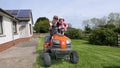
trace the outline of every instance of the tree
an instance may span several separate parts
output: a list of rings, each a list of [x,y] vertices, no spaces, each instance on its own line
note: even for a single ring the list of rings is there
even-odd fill
[[[100,20],[97,18],[93,18],[90,20],[92,24],[94,27],[98,27],[99,23]]]
[[[85,33],[90,33],[91,31],[91,29],[88,23],[86,27],[85,25]]]
[[[88,33],[89,37],[89,42],[93,44],[108,45],[115,45],[116,43],[116,39],[117,41],[116,37],[116,33],[120,33],[120,13],[111,13],[107,16],[105,16],[101,18],[94,18],[87,20],[83,21],[83,24],[86,24],[87,22],[87,25],[85,25],[85,33]],[[91,31],[90,29],[91,27]]]
[[[39,17],[36,22],[34,28],[34,30],[38,33],[47,33],[48,32],[49,24],[49,19],[45,17]]]
[[[114,29],[115,27],[115,25],[113,24],[107,24],[103,26],[105,27],[103,28]]]
[[[84,20],[83,22],[83,26],[85,26],[89,24],[90,26],[90,23],[91,25],[90,20]]]
[[[108,23],[113,24],[114,24],[118,27],[120,24],[120,13],[110,13],[108,16]]]
[[[103,27],[106,23],[107,25],[107,17],[103,16],[105,17],[99,18],[93,18],[91,19],[91,23],[93,23],[94,27]]]
[[[72,28],[72,27],[71,23],[68,23],[68,29],[71,28]]]

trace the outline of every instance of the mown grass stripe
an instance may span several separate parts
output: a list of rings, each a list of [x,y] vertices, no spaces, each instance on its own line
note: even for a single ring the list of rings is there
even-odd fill
[[[74,40],[76,39],[72,40],[72,46],[73,50],[77,51],[79,55],[79,60],[78,64],[72,64],[67,61],[63,60],[52,60],[52,64],[50,68],[117,68],[115,67],[119,68],[120,66],[120,48],[115,47],[105,46],[94,45],[88,44],[88,41],[80,40]],[[39,55],[36,60],[36,62],[34,66],[32,67],[37,68],[44,68],[43,65],[42,58],[41,60]],[[37,47],[38,52],[41,53],[41,52],[43,48],[44,38],[40,38],[40,42],[38,46]]]

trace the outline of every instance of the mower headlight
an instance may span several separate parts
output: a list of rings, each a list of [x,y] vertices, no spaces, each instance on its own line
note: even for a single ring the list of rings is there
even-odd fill
[[[60,44],[60,41],[58,40],[54,40],[53,38],[53,44],[58,45]]]
[[[66,40],[66,44],[71,44],[71,40]]]

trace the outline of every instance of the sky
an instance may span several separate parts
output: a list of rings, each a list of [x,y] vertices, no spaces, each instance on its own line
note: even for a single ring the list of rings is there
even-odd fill
[[[114,12],[120,12],[120,0],[0,0],[0,8],[5,9],[30,9],[32,10],[33,18],[34,22],[36,22],[37,18],[42,17],[46,17],[50,19],[51,20],[54,15],[56,15],[65,19],[66,22],[72,24],[72,27],[79,28],[84,28],[82,21],[88,19],[95,17],[100,18],[104,16],[107,16],[109,13]]]

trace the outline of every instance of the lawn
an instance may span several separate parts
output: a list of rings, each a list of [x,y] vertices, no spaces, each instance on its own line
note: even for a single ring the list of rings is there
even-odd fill
[[[79,60],[78,64],[72,64],[67,61],[63,60],[52,60],[52,64],[50,68],[120,68],[120,48],[114,47],[106,46],[92,45],[87,43],[89,42],[82,40],[72,40],[72,46],[73,50],[76,50],[78,52],[79,56]],[[36,59],[36,61],[33,66],[33,68],[44,68],[43,64],[43,60],[41,59],[40,55],[38,55]],[[36,48],[38,53],[39,54],[42,52],[43,47],[43,43],[44,39],[42,38],[41,37],[38,45]]]

